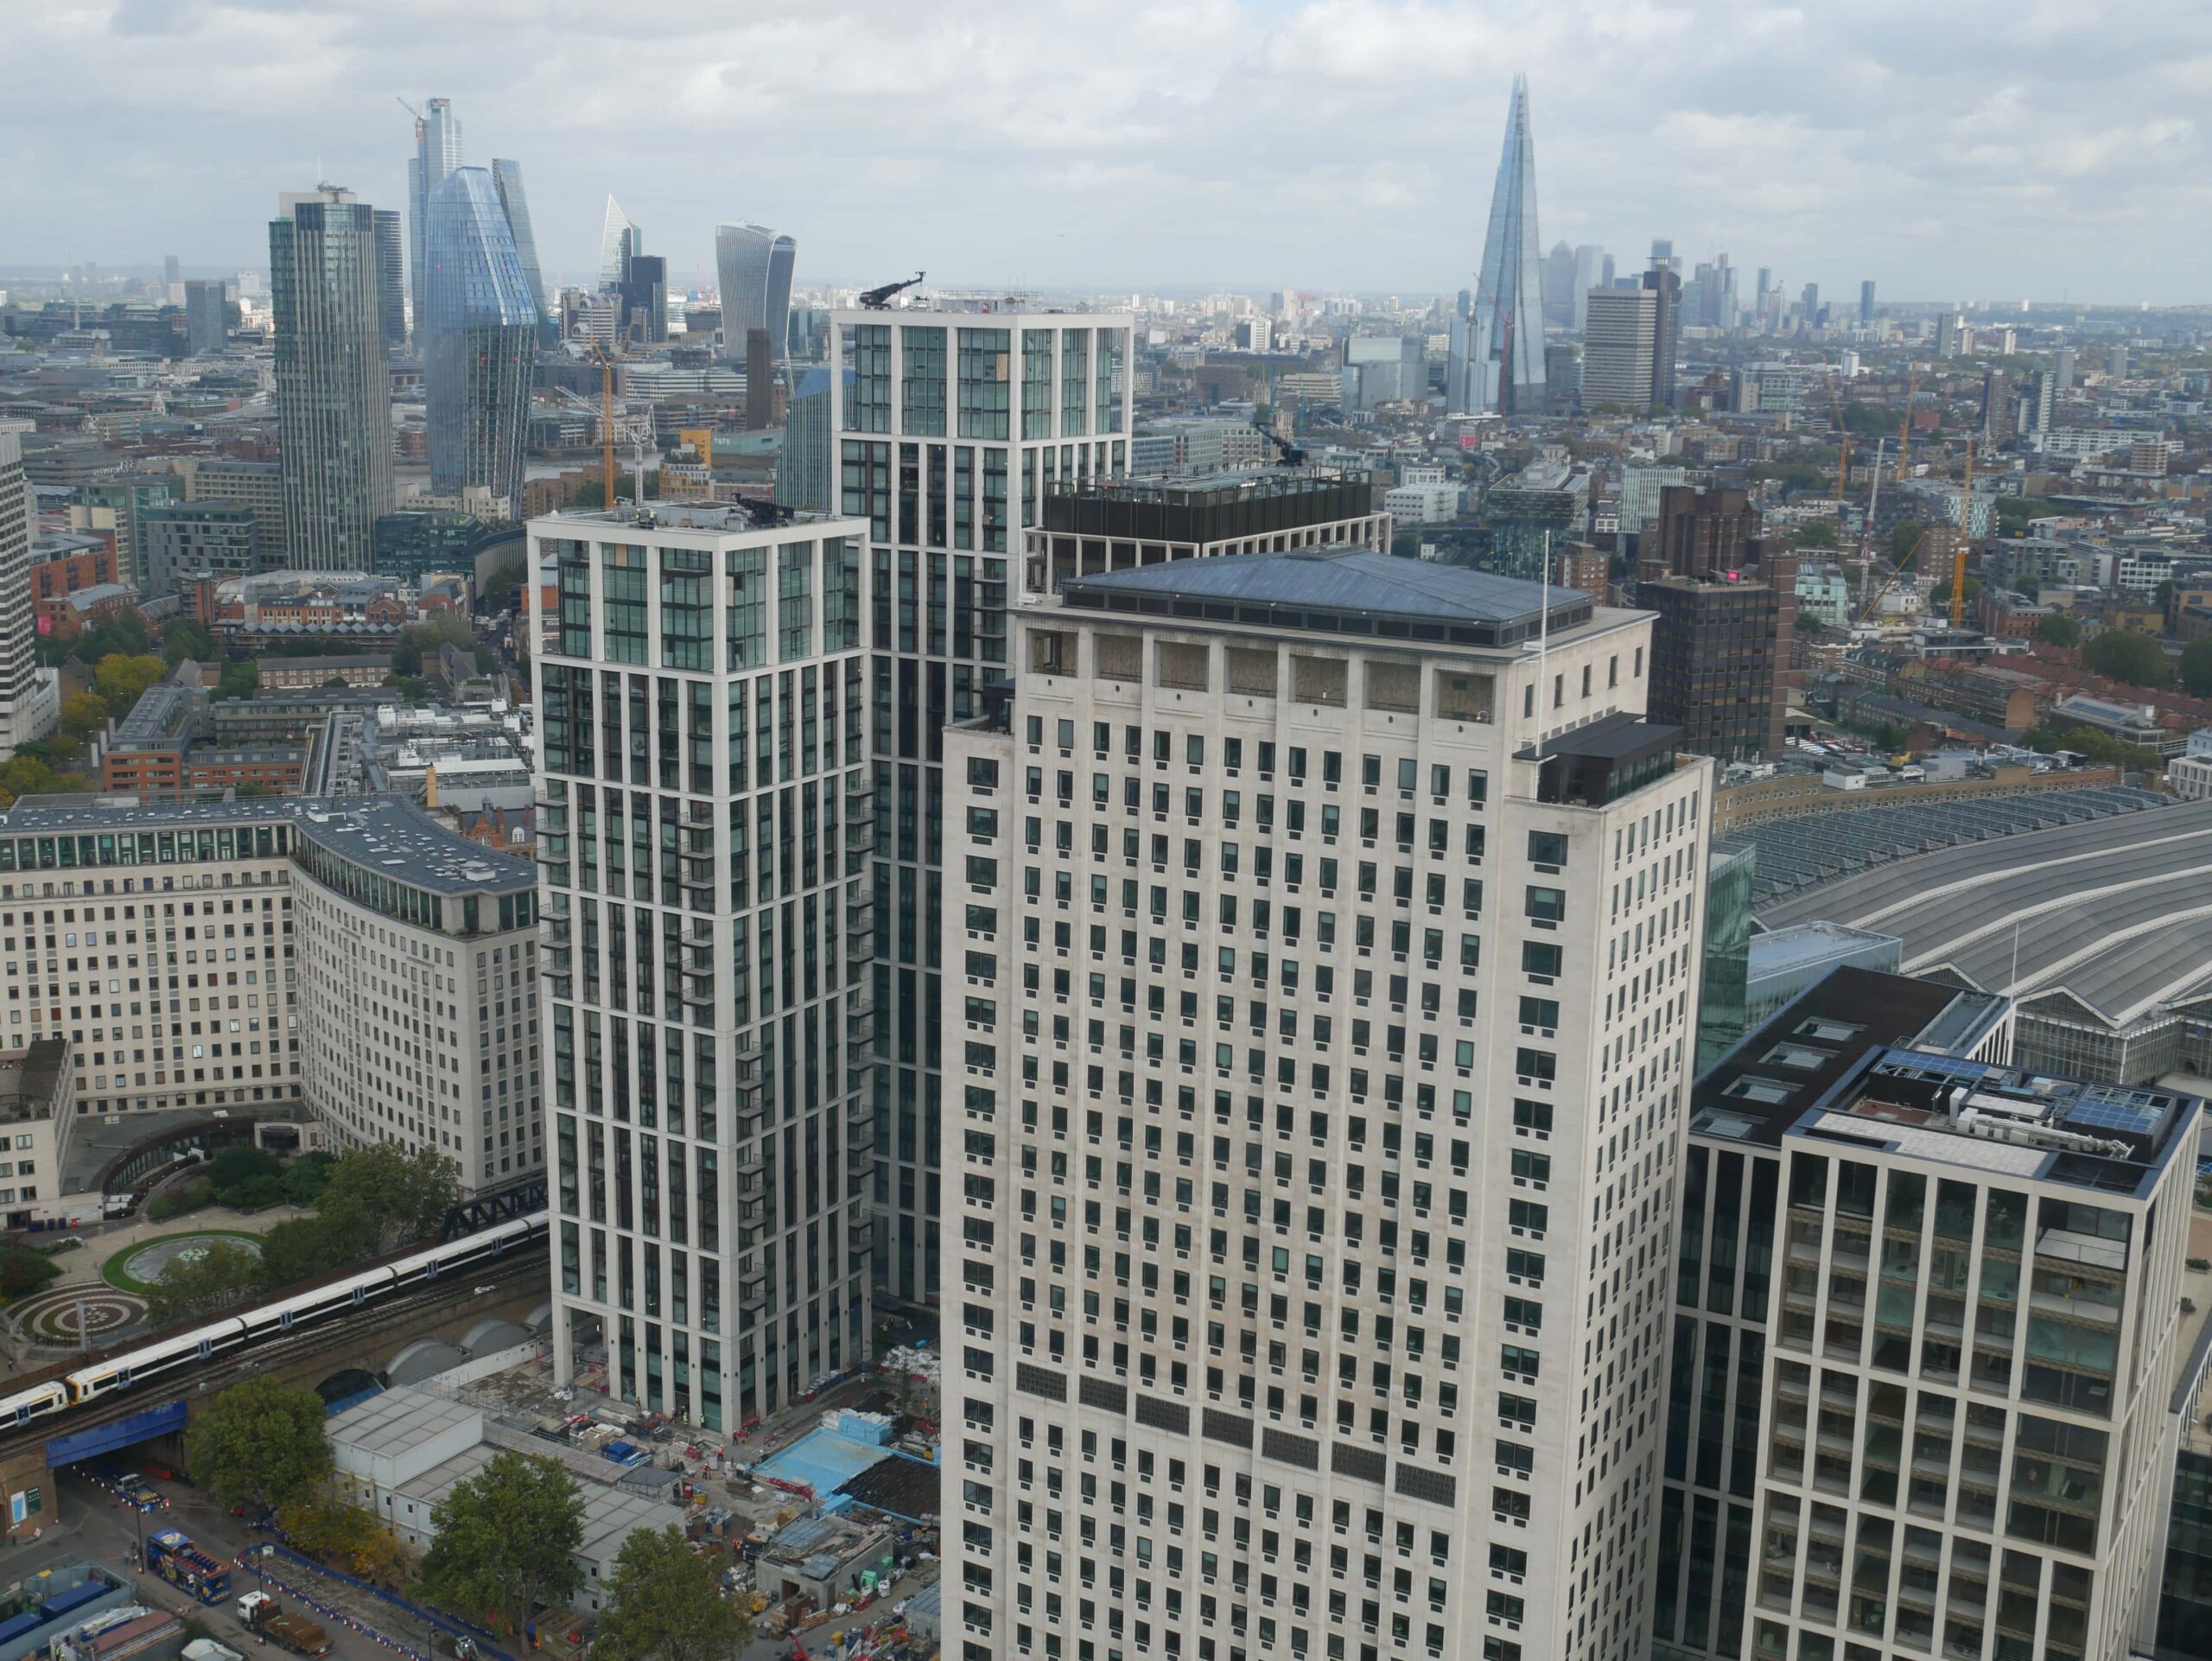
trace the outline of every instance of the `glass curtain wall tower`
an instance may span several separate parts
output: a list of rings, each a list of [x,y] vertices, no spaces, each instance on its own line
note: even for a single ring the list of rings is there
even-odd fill
[[[385,353],[374,209],[339,188],[326,186],[313,193],[284,195],[270,229],[275,391],[283,455],[287,560],[296,568],[371,570],[373,521],[392,509],[394,489],[389,372]]]
[[[379,317],[386,350],[396,354],[406,343],[406,313],[401,214],[396,210],[376,209],[374,218],[379,286]]]
[[[631,260],[643,251],[641,230],[627,218],[612,194],[607,197],[603,221],[601,251],[598,287],[602,291],[615,290],[628,277]]]
[[[869,1051],[869,801],[861,590],[865,523],[809,516],[769,527],[737,507],[656,505],[654,512],[564,514],[530,523],[531,556],[555,571],[557,621],[531,591],[542,751],[539,793],[543,1023],[550,1038],[557,1263],[553,1285],[555,1362],[563,1381],[604,1350],[610,1395],[726,1432],[795,1403],[822,1376],[867,1356],[871,1118],[861,1087]]]
[[[1497,175],[1474,304],[1472,388],[1481,410],[1527,414],[1542,412],[1546,391],[1536,186],[1527,77],[1516,74],[1503,146]]]
[[[416,118],[415,127],[416,153],[408,164],[410,223],[410,288],[418,311],[423,304],[426,292],[429,199],[448,174],[462,164],[462,128],[448,99],[428,99]]]
[[[541,339],[544,338],[543,323],[552,316],[535,241],[535,238],[518,161],[495,157],[492,163],[492,177],[522,267],[527,289],[541,321]]]
[[[1124,473],[1132,417],[1128,367],[1133,319],[1126,313],[1019,312],[998,302],[945,302],[893,311],[849,310],[832,314],[830,358],[842,510],[868,522],[876,774],[878,933],[874,1002],[881,1011],[874,1084],[878,1153],[874,1174],[881,1285],[902,1299],[934,1299],[939,1282],[938,1244],[942,888],[943,729],[979,713],[984,688],[1007,675],[1007,607],[1028,527],[1041,522],[1043,498],[1056,487]]]
[[[427,291],[420,334],[424,345],[429,457],[433,490],[445,495],[484,487],[518,518],[538,313],[491,172],[465,166],[450,174],[431,195]]]
[[[767,330],[772,358],[779,366],[787,366],[790,301],[796,245],[791,236],[753,223],[721,224],[716,227],[717,273],[722,309],[724,353],[734,360],[743,360],[748,332],[754,328]]]

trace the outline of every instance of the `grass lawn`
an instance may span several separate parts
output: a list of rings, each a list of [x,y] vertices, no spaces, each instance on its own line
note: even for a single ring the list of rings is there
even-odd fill
[[[101,1277],[115,1289],[145,1296],[152,1290],[152,1284],[129,1274],[126,1264],[145,1251],[160,1244],[193,1238],[233,1238],[259,1243],[262,1237],[247,1230],[185,1230],[143,1241],[111,1257],[102,1265]]]

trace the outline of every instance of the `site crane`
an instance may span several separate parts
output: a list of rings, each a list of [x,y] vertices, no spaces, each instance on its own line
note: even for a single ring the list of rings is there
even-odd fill
[[[1838,430],[1839,456],[1835,494],[1836,512],[1840,520],[1842,517],[1847,488],[1851,438],[1844,406],[1835,379],[1832,375],[1826,382]]]
[[[892,298],[906,290],[919,285],[925,278],[925,272],[918,270],[914,277],[906,280],[883,285],[863,291],[859,296],[859,306],[872,310],[887,309]]]
[[[1271,442],[1279,452],[1278,464],[1286,467],[1299,467],[1303,465],[1306,458],[1304,450],[1269,427],[1255,419],[1249,424]]]

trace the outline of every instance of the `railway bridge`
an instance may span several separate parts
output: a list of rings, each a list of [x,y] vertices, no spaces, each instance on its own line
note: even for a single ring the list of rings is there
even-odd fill
[[[6,1499],[6,1534],[11,1541],[60,1520],[56,1468],[132,1448],[142,1449],[143,1457],[182,1467],[184,1434],[193,1416],[228,1386],[259,1374],[321,1391],[331,1402],[387,1382],[394,1366],[428,1343],[459,1346],[499,1329],[521,1326],[548,1301],[548,1254],[542,1242],[405,1289],[397,1295],[181,1367],[141,1386],[109,1391],[50,1418],[0,1433],[0,1496]]]

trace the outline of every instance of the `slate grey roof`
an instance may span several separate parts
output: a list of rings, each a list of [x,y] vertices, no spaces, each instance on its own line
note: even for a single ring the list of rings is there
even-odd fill
[[[1914,975],[1947,965],[1983,988],[2022,997],[2063,990],[2111,1023],[2126,1026],[2160,1005],[2212,993],[2212,801],[2200,801],[1974,843],[1885,865],[1793,896],[1759,914],[1769,927],[1820,919],[1899,935],[1904,941],[1903,972]]]

